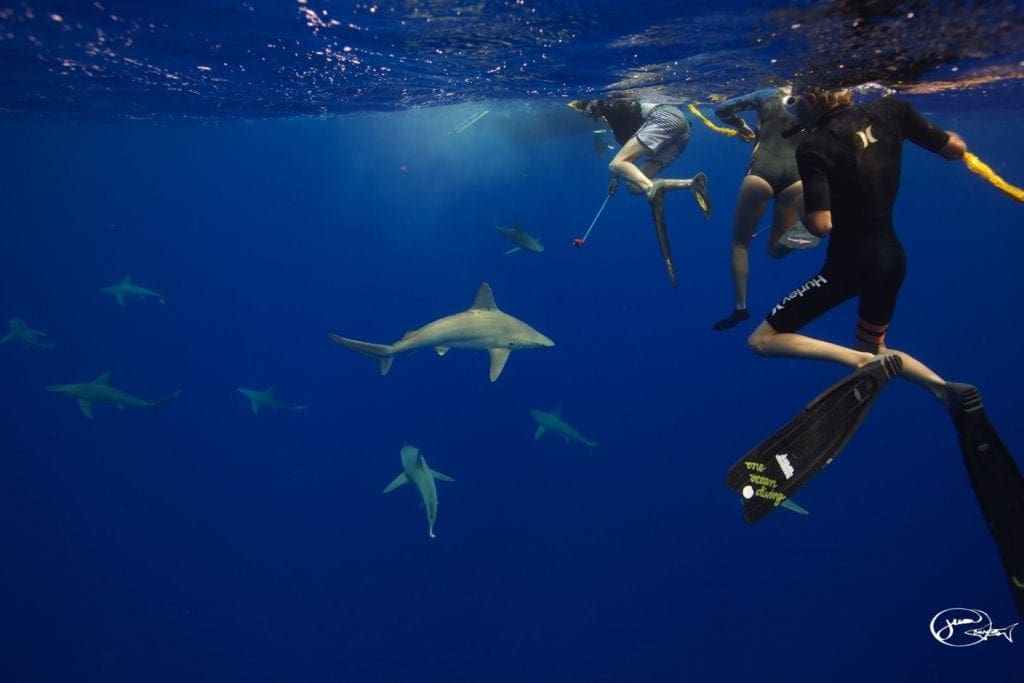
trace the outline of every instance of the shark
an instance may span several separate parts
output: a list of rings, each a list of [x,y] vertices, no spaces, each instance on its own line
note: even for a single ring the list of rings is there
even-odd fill
[[[289,406],[284,404],[275,397],[273,387],[262,391],[239,387],[238,391],[250,401],[253,413],[258,414],[261,408],[270,411],[285,411],[296,412],[308,410],[309,405],[303,405]]]
[[[415,446],[405,445],[400,452],[403,471],[382,492],[386,494],[407,483],[413,484],[419,491],[426,513],[428,525],[428,533],[430,538],[436,538],[433,529],[436,517],[438,501],[435,480],[454,482],[453,478],[429,468],[421,452]]]
[[[136,296],[142,298],[150,297],[158,299],[161,304],[165,303],[163,295],[155,291],[145,287],[133,284],[129,276],[125,276],[121,282],[115,285],[100,288],[100,291],[111,294],[114,296],[120,306],[125,306],[125,296]]]
[[[90,382],[76,384],[54,385],[45,388],[49,391],[65,395],[77,400],[79,406],[86,417],[93,418],[93,403],[113,403],[122,409],[126,406],[137,407],[149,407],[154,411],[158,410],[180,394],[179,390],[164,398],[156,401],[147,401],[111,386],[109,382],[109,370]]]
[[[561,407],[557,407],[550,413],[535,409],[530,410],[531,414],[538,424],[535,434],[535,440],[539,440],[547,432],[563,437],[567,443],[572,440],[583,444],[592,449],[598,447],[599,444],[588,439],[563,419],[561,413]]]
[[[540,241],[527,233],[518,224],[515,228],[498,225],[495,220],[495,230],[502,234],[505,238],[517,245],[503,254],[506,255],[521,251],[528,251],[538,253],[543,252],[544,248]]]
[[[9,320],[10,332],[0,338],[0,345],[16,338],[22,340],[26,346],[47,349],[55,348],[54,344],[41,341],[38,337],[47,335],[47,333],[31,329],[19,318],[13,318]]]
[[[472,306],[464,311],[438,319],[416,330],[409,331],[394,344],[375,344],[342,337],[332,333],[327,336],[336,344],[378,359],[381,375],[387,375],[396,354],[424,347],[433,347],[441,357],[451,348],[463,348],[489,351],[490,357],[490,381],[494,382],[500,376],[510,354],[514,350],[554,346],[554,342],[527,324],[497,309],[492,290],[487,282],[482,282]]]

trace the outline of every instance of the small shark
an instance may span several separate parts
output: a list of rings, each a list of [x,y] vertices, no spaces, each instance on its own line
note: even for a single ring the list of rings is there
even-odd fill
[[[453,478],[436,471],[430,469],[418,448],[410,445],[406,445],[401,448],[400,454],[403,470],[382,492],[388,493],[401,486],[410,482],[416,486],[422,499],[426,512],[428,524],[428,533],[430,538],[436,538],[433,528],[436,517],[438,501],[435,479],[450,482],[455,482]]]
[[[17,338],[24,342],[26,346],[47,349],[51,349],[56,346],[51,343],[45,343],[38,339],[39,336],[46,336],[47,333],[31,329],[19,318],[13,318],[9,320],[10,332],[0,338],[0,344],[6,343],[12,339]]]
[[[381,375],[386,375],[396,354],[423,347],[433,347],[441,357],[451,348],[486,350],[490,353],[490,381],[495,381],[500,375],[512,350],[554,346],[554,342],[525,323],[499,310],[496,306],[491,288],[485,281],[478,290],[475,301],[468,310],[438,319],[419,329],[407,332],[402,338],[393,344],[377,344],[359,341],[329,334],[329,338],[336,344],[379,359]]]
[[[508,255],[520,251],[528,251],[538,253],[543,252],[544,248],[540,241],[527,233],[518,224],[515,228],[502,226],[494,222],[495,229],[499,232],[507,239],[517,245],[503,254]]]
[[[550,413],[535,409],[530,410],[531,414],[538,424],[535,434],[535,440],[539,440],[547,431],[563,437],[567,443],[571,440],[581,443],[592,449],[598,447],[599,444],[588,439],[568,423],[562,419],[560,406]]]
[[[47,391],[63,394],[77,400],[82,412],[89,418],[93,417],[92,409],[93,403],[112,403],[123,409],[125,406],[140,407],[148,407],[156,411],[175,398],[180,394],[180,390],[158,401],[150,402],[122,391],[109,385],[109,371],[102,374],[91,382],[77,384],[55,385],[46,387]]]
[[[130,277],[126,276],[119,284],[100,288],[100,291],[114,295],[119,305],[125,306],[125,296],[136,296],[142,298],[150,297],[157,298],[161,304],[165,303],[163,295],[153,290],[132,283]]]
[[[239,387],[238,391],[250,401],[253,413],[257,415],[262,407],[265,410],[298,412],[307,410],[309,406],[305,405],[289,406],[284,404],[277,399],[274,394],[274,388],[270,388],[262,391]]]

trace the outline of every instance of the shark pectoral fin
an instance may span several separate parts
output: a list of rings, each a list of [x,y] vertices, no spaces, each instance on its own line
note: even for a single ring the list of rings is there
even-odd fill
[[[120,284],[125,285],[130,285],[131,283],[130,276],[125,276]]]
[[[14,333],[9,333],[0,338],[0,345],[9,341],[14,337]]]
[[[429,470],[434,479],[437,480],[449,482],[454,482],[455,480],[449,476],[434,470]]]
[[[808,511],[800,506],[790,499],[788,497],[782,501],[780,505],[785,508],[789,510],[798,514],[805,515],[809,515]]]
[[[393,360],[393,356],[389,356],[384,358],[380,358],[380,374],[383,376],[387,374],[391,367]]]
[[[116,293],[115,296],[116,300],[119,305],[123,307],[125,304],[125,295],[121,293]]]
[[[434,347],[436,352],[439,356],[444,356],[450,349],[450,347],[444,346],[439,346]]]
[[[545,433],[546,429],[543,425],[539,425],[535,433],[535,440],[539,440]]]
[[[85,415],[86,417],[91,418],[93,417],[92,408],[92,403],[83,399],[79,399],[78,404],[81,410]]]
[[[504,255],[508,255],[521,251],[521,247],[516,246],[511,249],[510,249],[502,254]]]
[[[251,407],[252,411],[255,415],[259,413],[259,408],[258,404],[255,400],[251,399]]]
[[[306,405],[299,405],[293,406],[287,409],[293,412],[300,412],[308,410],[309,406],[308,404]]]
[[[93,380],[92,384],[101,384],[105,385],[109,383],[110,371],[108,371],[103,373],[95,379]]]
[[[396,477],[383,491],[383,493],[388,493],[401,486],[408,483],[408,479],[405,473],[403,472]]]
[[[494,348],[489,349],[490,357],[490,381],[493,382],[499,377],[509,357],[510,350],[506,348]]]
[[[117,404],[119,409],[123,411],[125,408],[123,404]]]

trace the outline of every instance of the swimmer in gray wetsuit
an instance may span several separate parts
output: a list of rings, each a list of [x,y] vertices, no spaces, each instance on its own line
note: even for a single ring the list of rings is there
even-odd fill
[[[720,119],[736,128],[742,141],[755,143],[747,173],[740,187],[733,225],[731,263],[736,299],[735,309],[730,316],[715,323],[713,329],[719,331],[731,328],[750,317],[747,308],[747,288],[749,273],[749,246],[770,199],[774,198],[771,233],[768,242],[768,254],[779,259],[794,250],[815,247],[820,240],[806,231],[800,222],[803,211],[802,189],[795,158],[795,149],[802,139],[801,135],[782,136],[797,123],[795,118],[785,110],[782,100],[792,92],[790,85],[763,89],[727,100],[718,106],[715,113]],[[757,115],[756,128],[752,130],[738,112],[755,111]]]

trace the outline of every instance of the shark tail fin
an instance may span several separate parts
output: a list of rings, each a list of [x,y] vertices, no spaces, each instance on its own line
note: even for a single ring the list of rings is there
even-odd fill
[[[545,433],[546,429],[543,425],[539,425],[536,430],[534,435],[535,440],[539,440]]]
[[[328,334],[329,338],[336,344],[378,359],[380,364],[380,370],[382,375],[386,375],[390,368],[392,363],[395,350],[392,345],[371,343],[354,340],[346,338],[333,334]]]
[[[152,408],[154,412],[158,411],[162,407],[176,398],[181,394],[180,389],[170,395],[153,403]]]

